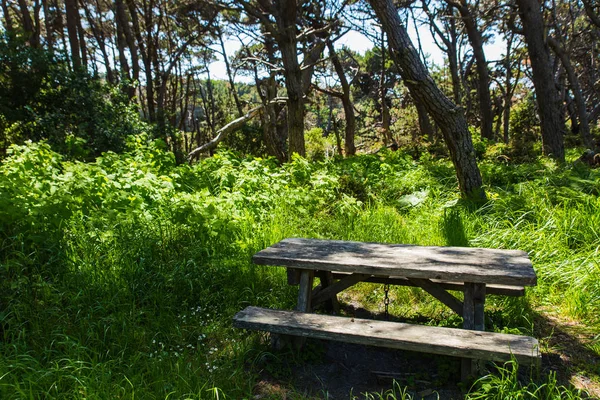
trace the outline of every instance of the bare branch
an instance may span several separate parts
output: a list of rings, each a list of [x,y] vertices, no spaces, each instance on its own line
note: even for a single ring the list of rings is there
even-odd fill
[[[246,123],[260,113],[260,111],[265,107],[262,105],[252,109],[242,116],[232,121],[224,126],[218,130],[216,136],[212,140],[205,144],[191,151],[187,156],[188,160],[190,160],[197,155],[211,150],[213,149],[231,132],[242,127]]]

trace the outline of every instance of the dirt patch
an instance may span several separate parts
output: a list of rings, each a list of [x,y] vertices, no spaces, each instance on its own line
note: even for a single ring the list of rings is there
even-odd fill
[[[324,354],[321,360],[300,365],[293,369],[295,390],[317,397],[332,399],[364,398],[366,393],[378,392],[382,393],[392,388],[394,380],[407,389],[415,398],[434,399],[440,398],[447,399],[463,399],[460,389],[449,382],[457,382],[460,377],[460,360],[455,358],[431,356],[426,354],[401,351],[337,342],[313,342],[313,346],[322,346]]]
[[[540,340],[542,355],[542,373],[556,372],[559,383],[572,386],[585,391],[594,398],[600,398],[600,356],[588,347],[594,340],[597,332],[579,323],[560,316],[545,308],[539,308],[534,311],[538,314],[535,322],[536,330],[536,335]]]
[[[314,340],[308,340],[300,353],[282,353],[275,364],[278,371],[264,368],[254,392],[257,399],[374,399],[366,393],[387,393],[397,381],[397,389],[406,388],[408,393],[416,399],[463,399],[467,388],[455,382],[460,382],[460,358],[455,358],[345,343]],[[535,336],[540,340],[542,355],[542,377],[554,371],[560,384],[577,388],[587,392],[591,398],[600,398],[600,356],[585,345],[592,343],[597,333],[573,321],[568,321],[544,309],[536,309]],[[344,304],[344,313],[359,318],[382,319],[382,315],[372,313],[353,302]],[[527,382],[532,378],[520,370],[520,380]],[[493,365],[487,365],[490,371],[494,371]],[[396,396],[401,398],[398,390]]]
[[[396,381],[396,397],[401,398],[399,390],[406,388],[407,392],[416,399],[462,399],[464,394],[456,382],[460,382],[460,372],[461,362],[459,358],[441,356],[369,346],[329,341],[307,340],[300,353],[283,354],[278,357],[279,371],[264,369],[260,382],[255,389],[255,398],[260,399],[272,398],[289,399],[304,398],[327,399],[365,399],[367,393],[384,393],[392,389]],[[353,303],[345,303],[343,312],[358,318],[382,319],[383,315],[375,314]]]

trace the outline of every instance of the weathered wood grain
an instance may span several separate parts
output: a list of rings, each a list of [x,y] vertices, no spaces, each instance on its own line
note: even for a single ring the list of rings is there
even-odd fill
[[[318,271],[314,274],[319,277],[320,283],[320,289],[326,289],[334,284],[334,280],[332,272],[328,271]],[[325,310],[330,313],[339,314],[340,309],[340,305],[337,298],[337,295],[333,294],[335,295],[330,296],[329,300],[326,300],[324,306]],[[315,293],[313,290],[313,300]]]
[[[311,312],[311,299],[312,289],[314,277],[314,271],[308,270],[302,270],[300,274],[299,290],[298,294],[297,301],[296,311],[307,312]]]
[[[409,278],[435,279],[447,281],[468,282],[504,285],[533,286],[537,280],[535,272],[526,252],[515,250],[421,246],[310,239],[291,238],[282,241],[254,255],[253,260],[256,264],[288,266],[306,269],[359,273],[378,276],[399,276]]]
[[[334,283],[330,286],[324,288],[315,294],[312,299],[315,304],[317,304],[330,298],[340,292],[362,281],[369,276],[362,274],[351,274]]]
[[[476,330],[485,331],[485,316],[484,312],[485,304],[486,291],[487,289],[485,284],[474,284],[473,294],[474,314],[474,329]]]
[[[496,285],[486,285],[486,293],[494,295],[513,296],[517,297],[524,296],[525,292],[525,288],[522,286]],[[414,286],[416,285],[406,278],[393,276],[389,277],[378,277],[372,276],[364,280],[364,282],[376,283],[403,286]],[[449,282],[437,280],[430,280],[445,290],[464,291],[464,283],[460,282]],[[340,279],[350,274],[351,273],[333,272],[333,279]]]
[[[458,329],[417,325],[394,322],[370,320],[267,309],[255,307],[248,307],[235,315],[233,322],[235,327],[256,330],[261,330],[277,333],[391,348],[494,361],[508,361],[513,355],[519,363],[526,364],[538,363],[540,359],[538,342],[535,338],[523,336]]]
[[[447,292],[442,288],[431,281],[427,279],[411,278],[409,280],[416,286],[420,287],[426,291],[441,302],[447,306],[460,316],[463,312],[463,304],[451,294]]]
[[[300,281],[300,272],[301,270],[294,268],[287,268],[287,279],[288,285],[294,286],[299,285]]]

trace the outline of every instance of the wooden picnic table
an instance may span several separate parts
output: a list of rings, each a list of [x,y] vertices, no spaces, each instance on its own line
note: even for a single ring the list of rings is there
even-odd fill
[[[253,309],[240,316],[237,326],[253,329],[266,329],[275,332],[348,341],[394,347],[470,357],[463,360],[463,377],[471,373],[472,358],[493,359],[506,358],[508,354],[514,354],[520,362],[534,362],[539,359],[536,340],[525,336],[505,335],[487,332],[482,336],[475,331],[485,331],[484,305],[486,294],[523,295],[525,286],[536,285],[536,275],[526,252],[518,250],[425,246],[314,239],[290,238],[281,241],[255,254],[253,260],[255,264],[287,267],[289,284],[300,286],[295,314],[286,314],[282,311]],[[299,313],[310,313],[313,306],[325,301],[333,312],[338,309],[336,294],[362,281],[421,287],[463,318],[463,330],[414,326],[406,327],[393,322],[376,321],[377,327],[371,335],[358,334],[360,323],[373,327],[373,323],[361,321],[350,326],[339,317],[303,315]],[[428,336],[433,341],[447,342],[446,346],[435,347],[425,341]],[[463,301],[446,290],[459,290],[464,292]],[[314,276],[320,278],[320,284],[313,289]],[[469,343],[478,343],[485,350],[472,348]]]

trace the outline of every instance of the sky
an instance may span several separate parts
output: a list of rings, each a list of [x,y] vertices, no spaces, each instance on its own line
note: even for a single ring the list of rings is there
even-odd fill
[[[351,30],[335,43],[337,49],[344,45],[353,50],[362,54],[373,47],[374,45],[367,37],[356,31]],[[444,54],[436,45],[430,33],[429,29],[425,26],[419,27],[419,34],[423,50],[429,57],[429,61],[440,66],[444,64]],[[490,42],[483,47],[488,61],[498,60],[504,52],[505,46],[503,42],[498,36],[494,36]],[[219,79],[226,80],[227,78],[225,63],[219,55],[219,60],[214,62],[210,66],[210,71],[212,79]],[[230,60],[241,45],[237,39],[230,39],[225,42],[225,48]],[[409,26],[408,31],[414,46],[417,47],[417,34],[414,26]],[[236,79],[243,82],[249,82],[253,80],[248,77],[237,76]]]

